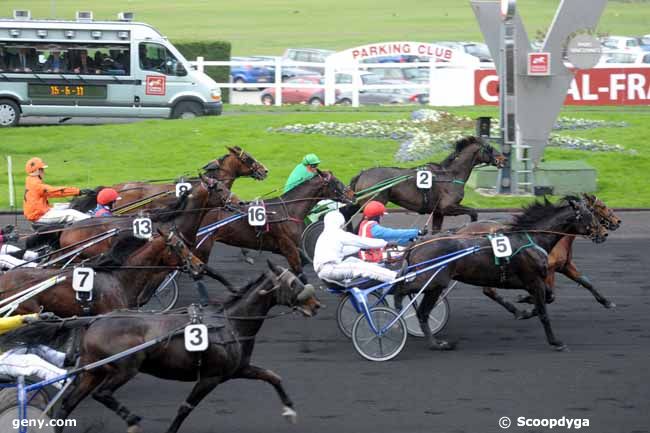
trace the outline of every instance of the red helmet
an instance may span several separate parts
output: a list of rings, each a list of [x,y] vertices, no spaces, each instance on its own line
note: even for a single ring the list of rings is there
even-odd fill
[[[97,203],[103,205],[107,205],[117,200],[121,199],[121,198],[115,189],[111,188],[104,188],[98,193],[97,198]]]
[[[385,206],[381,202],[375,201],[369,201],[366,205],[363,211],[363,215],[367,218],[371,218],[381,216],[386,214],[386,210]]]

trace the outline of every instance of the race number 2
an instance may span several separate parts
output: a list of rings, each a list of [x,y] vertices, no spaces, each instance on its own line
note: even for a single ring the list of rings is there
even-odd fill
[[[133,220],[133,232],[135,237],[143,239],[148,239],[152,237],[153,231],[153,226],[152,222],[150,218],[137,218]]]
[[[184,333],[184,337],[185,347],[187,351],[192,352],[198,352],[207,350],[209,345],[209,340],[208,329],[206,325],[202,324],[193,324],[185,327]]]
[[[490,240],[492,246],[493,252],[495,257],[499,258],[510,257],[512,254],[512,250],[511,245],[509,240],[506,236],[502,235],[496,235],[498,236],[491,237]]]
[[[187,182],[180,182],[175,184],[175,193],[176,197],[179,197],[184,194],[190,191],[191,191],[192,187],[191,183]]]
[[[262,226],[266,224],[266,211],[264,206],[253,205],[248,208],[248,221],[249,225],[254,226]]]
[[[433,182],[433,172],[426,170],[418,170],[416,174],[416,184],[419,189],[431,189]]]
[[[74,269],[73,274],[73,279],[72,283],[73,289],[77,292],[92,292],[94,285],[94,269],[87,267],[79,267]]]

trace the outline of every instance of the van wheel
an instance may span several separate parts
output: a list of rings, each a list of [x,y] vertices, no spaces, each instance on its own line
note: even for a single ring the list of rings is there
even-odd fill
[[[201,107],[198,103],[189,101],[185,101],[177,104],[174,109],[172,114],[172,118],[177,119],[190,119],[203,115]]]
[[[234,83],[237,84],[242,85],[240,84],[245,84],[245,82],[243,78],[238,78],[234,80]],[[246,91],[247,89],[248,88],[240,87],[234,87],[233,90],[238,91]]]
[[[270,95],[263,95],[261,99],[262,104],[265,105],[269,106],[274,105],[274,98]]]
[[[319,98],[318,97],[314,97],[309,100],[309,104],[313,106],[321,106],[323,105],[323,101]]]
[[[20,117],[20,110],[18,104],[11,100],[7,99],[0,99],[0,127],[8,127],[15,126],[18,124]]]

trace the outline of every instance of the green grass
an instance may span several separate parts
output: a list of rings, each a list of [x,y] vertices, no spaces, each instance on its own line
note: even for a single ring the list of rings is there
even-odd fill
[[[140,0],[87,1],[71,0],[3,0],[0,5],[0,16],[10,16],[13,9],[30,9],[34,17],[72,19],[76,10],[93,10],[97,19],[114,19],[118,11],[135,11],[137,20],[151,24],[173,40],[226,40],[232,42],[234,55],[281,54],[285,48],[298,46],[342,49],[373,42],[393,40],[483,40],[468,0],[439,0],[428,2],[420,0],[357,0],[353,1],[341,0],[250,0],[237,2],[200,0],[166,1]],[[609,1],[597,31],[612,34],[633,35],[650,33],[650,3],[643,1]],[[519,0],[517,4],[530,36],[534,37],[538,30],[546,31],[552,20],[559,0]]]
[[[293,108],[289,107],[259,111],[246,107],[229,106],[227,110],[240,114],[183,121],[155,120],[121,125],[77,126],[69,125],[13,128],[2,130],[1,155],[13,155],[19,207],[23,192],[24,164],[31,156],[40,156],[50,165],[46,179],[48,183],[88,187],[118,183],[122,181],[172,178],[184,173],[194,174],[208,161],[224,154],[226,145],[240,145],[271,169],[269,177],[264,183],[242,178],[235,185],[235,192],[245,198],[253,198],[281,187],[289,173],[305,153],[316,152],[323,161],[323,168],[330,169],[345,183],[363,168],[379,165],[394,165],[393,156],[399,144],[391,140],[269,133],[268,128],[295,123],[313,123],[322,121],[349,122],[366,119],[395,119],[408,117],[412,108],[404,107],[354,109],[337,107],[316,108],[308,107]],[[611,206],[627,207],[650,206],[650,145],[646,142],[650,134],[650,108],[618,109],[599,108],[581,109],[571,107],[564,110],[565,116],[627,121],[628,128],[603,128],[586,131],[564,132],[585,137],[598,138],[639,151],[635,156],[615,153],[594,153],[548,148],[545,155],[548,160],[581,159],[598,169],[598,194]],[[529,198],[483,197],[468,189],[464,204],[481,207],[511,207],[527,202]],[[451,109],[455,113],[474,117],[478,115],[497,115],[496,107]],[[6,164],[0,171],[0,208],[8,208]],[[432,160],[441,160],[445,155],[436,155]]]

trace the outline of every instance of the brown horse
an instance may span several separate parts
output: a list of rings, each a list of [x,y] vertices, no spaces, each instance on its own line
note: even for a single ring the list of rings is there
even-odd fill
[[[413,168],[379,167],[364,170],[352,179],[350,185],[353,191],[357,192],[373,186],[382,181],[404,175],[411,175],[411,178],[381,192],[374,197],[368,198],[384,203],[391,202],[409,210],[424,214],[429,214],[433,213],[431,221],[432,231],[440,231],[444,216],[468,214],[473,222],[479,218],[475,209],[469,208],[460,204],[464,196],[464,187],[474,167],[481,164],[486,164],[503,167],[507,159],[491,146],[485,143],[479,138],[469,136],[456,142],[454,152],[439,164],[430,162],[422,166]],[[429,189],[419,189],[416,184],[416,172],[421,169],[431,171],[434,175],[433,186]],[[344,208],[345,213],[348,218],[359,209],[358,205]],[[358,204],[363,205],[363,201]]]
[[[353,196],[352,191],[329,172],[323,172],[319,171],[317,175],[294,188],[280,197],[263,201],[267,211],[267,225],[258,229],[250,225],[246,218],[239,219],[216,230],[197,250],[197,255],[206,262],[214,242],[222,242],[230,245],[252,249],[268,251],[283,255],[287,260],[292,271],[297,274],[305,283],[307,279],[302,272],[300,253],[298,247],[301,235],[305,227],[304,222],[305,218],[318,201],[325,199],[333,199],[344,202],[350,203]],[[234,215],[239,212],[222,209],[214,209],[207,213],[202,222],[202,227]]]
[[[36,323],[2,337],[1,344],[7,341],[21,341],[33,344],[57,340],[73,328],[88,327],[83,339],[79,365],[84,366],[156,339],[160,342],[132,355],[81,373],[77,385],[65,397],[55,417],[65,420],[81,401],[91,393],[94,398],[122,418],[127,424],[129,433],[140,432],[140,417],[132,413],[112,395],[140,372],[164,379],[196,383],[167,431],[175,433],[194,408],[219,384],[232,379],[262,380],[273,386],[284,406],[282,415],[294,423],[297,415],[293,403],[284,389],[281,377],[272,371],[251,364],[255,338],[270,310],[276,305],[284,305],[297,309],[307,316],[313,316],[320,306],[313,287],[304,285],[288,270],[269,264],[270,269],[253,282],[244,287],[222,306],[210,306],[194,314],[184,311],[161,315],[148,313],[130,314],[119,313],[97,319],[93,318],[72,320],[61,323]],[[197,317],[209,328],[208,349],[199,353],[187,352],[182,330]]]

